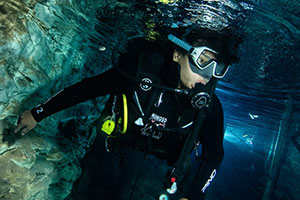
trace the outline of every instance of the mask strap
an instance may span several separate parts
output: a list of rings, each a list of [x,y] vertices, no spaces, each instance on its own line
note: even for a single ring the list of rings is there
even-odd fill
[[[188,52],[192,52],[191,51],[194,47],[186,42],[182,40],[171,34],[169,34],[168,37],[169,40],[175,44],[182,48]]]

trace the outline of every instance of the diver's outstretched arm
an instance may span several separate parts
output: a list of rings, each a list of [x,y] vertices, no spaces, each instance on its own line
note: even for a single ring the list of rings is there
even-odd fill
[[[102,74],[90,78],[86,78],[79,82],[71,86],[64,89],[57,94],[51,97],[50,99],[43,103],[30,110],[26,110],[19,118],[17,125],[15,129],[15,133],[20,132],[24,135],[31,130],[36,126],[38,122],[51,115],[72,106],[85,101],[91,99],[108,94],[114,94],[124,92],[130,83],[124,76],[120,74],[118,70],[114,69],[110,69]]]

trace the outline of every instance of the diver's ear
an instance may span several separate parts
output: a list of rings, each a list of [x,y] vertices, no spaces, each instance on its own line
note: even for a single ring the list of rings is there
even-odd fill
[[[175,62],[179,62],[179,60],[181,56],[180,52],[176,50],[174,50],[173,55],[173,61]]]

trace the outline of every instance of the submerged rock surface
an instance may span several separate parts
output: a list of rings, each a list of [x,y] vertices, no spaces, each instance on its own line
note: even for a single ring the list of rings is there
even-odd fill
[[[116,0],[103,1],[43,0],[2,0],[0,4],[0,19],[1,23],[0,36],[0,199],[7,200],[13,200],[20,199],[24,200],[65,199],[71,192],[73,183],[81,175],[80,161],[85,155],[87,150],[95,139],[96,133],[91,123],[98,118],[107,97],[102,97],[82,103],[76,106],[58,113],[40,122],[38,126],[26,135],[22,136],[14,133],[18,118],[23,112],[43,102],[64,88],[82,79],[102,72],[111,66],[111,50],[119,40],[139,26],[139,18],[138,11],[132,13],[132,8],[129,4],[120,2]],[[119,20],[120,16],[124,17],[128,15],[126,24]],[[116,9],[123,12],[117,13],[113,11]]]
[[[83,23],[88,19],[82,12],[75,13],[77,8],[69,1],[34,1],[9,0],[0,2],[1,31],[0,36],[0,173],[0,199],[11,200],[20,199],[24,200],[31,199],[64,199],[70,192],[74,181],[80,176],[81,171],[79,160],[85,155],[86,149],[92,142],[95,136],[94,130],[89,127],[89,119],[97,118],[100,107],[97,103],[99,99],[79,105],[77,109],[69,109],[45,120],[36,128],[24,137],[13,133],[19,115],[24,111],[44,101],[67,85],[79,80],[84,76],[88,76],[91,72],[91,68],[83,66],[87,58],[87,40],[72,21],[79,20]],[[94,26],[93,22],[89,21],[87,28]],[[68,128],[72,123],[73,129]],[[63,123],[60,119],[64,119]]]

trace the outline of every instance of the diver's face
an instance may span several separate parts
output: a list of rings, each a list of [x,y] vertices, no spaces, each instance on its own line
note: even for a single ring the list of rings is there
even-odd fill
[[[197,83],[201,83],[201,84],[205,85],[209,82],[210,78],[208,79],[198,74],[194,73],[191,69],[189,62],[189,58],[188,55],[184,55],[179,52],[175,50],[173,54],[173,61],[178,62],[180,66],[180,79],[184,86],[191,89],[194,88]],[[204,57],[200,59],[209,59]]]

